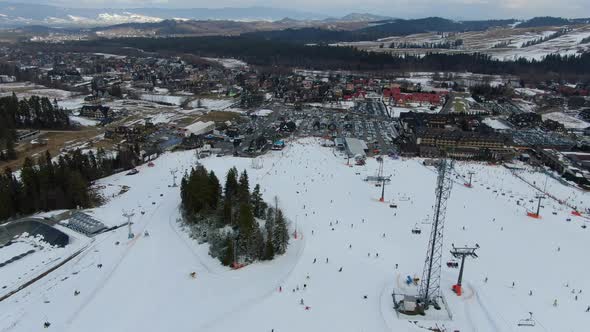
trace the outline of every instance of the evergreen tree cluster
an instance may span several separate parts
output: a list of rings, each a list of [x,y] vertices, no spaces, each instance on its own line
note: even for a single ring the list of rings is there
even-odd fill
[[[543,43],[550,40],[555,39],[566,34],[571,31],[571,28],[564,28],[547,36],[539,38],[529,41],[526,42],[521,45],[522,48],[528,47],[539,44]]]
[[[58,108],[46,97],[32,96],[28,99],[24,98],[19,100],[14,93],[10,96],[0,98],[0,160],[14,160],[17,156],[14,148],[17,137],[16,129],[22,128],[45,129],[65,129],[70,127],[70,122],[67,112]]]
[[[198,165],[182,178],[181,187],[182,210],[186,217],[205,234],[204,239],[210,243],[210,253],[225,265],[249,263],[258,260],[269,260],[285,252],[289,241],[287,221],[281,209],[269,207],[262,197],[261,189],[258,184],[250,192],[248,175],[245,170],[240,174],[235,167],[228,171],[223,188],[219,180],[213,171],[207,171],[202,165]]]
[[[392,43],[389,48],[396,49],[455,49],[463,45],[463,39],[458,39],[453,41],[434,42],[412,43],[410,42]]]
[[[51,155],[47,152],[35,162],[30,157],[25,159],[21,170],[20,177],[16,177],[9,168],[5,169],[4,173],[0,175],[0,222],[9,218],[30,214],[40,211],[46,211],[60,209],[70,209],[80,207],[88,207],[97,201],[91,192],[90,185],[93,181],[112,174],[117,170],[124,167],[126,163],[130,162],[129,155],[134,155],[133,151],[121,152],[114,158],[107,155],[101,148],[96,155],[91,151],[84,155],[79,149],[70,154],[59,156],[56,161],[52,161]]]

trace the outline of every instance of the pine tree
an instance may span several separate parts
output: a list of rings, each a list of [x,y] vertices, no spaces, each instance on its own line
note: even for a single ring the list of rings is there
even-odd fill
[[[254,215],[258,218],[262,218],[264,216],[267,206],[265,202],[263,201],[261,192],[260,191],[260,185],[258,184],[257,183],[252,192],[251,196],[251,200],[253,208]]]
[[[225,248],[222,256],[220,259],[222,264],[226,266],[229,266],[236,261],[234,254],[235,251],[234,242],[230,235],[228,236],[225,241]]]
[[[240,176],[239,180],[238,189],[238,197],[239,201],[245,203],[249,203],[250,201],[249,185],[249,181],[248,176],[246,170],[244,170]]]
[[[14,141],[12,137],[8,137],[6,141],[6,159],[10,160],[14,160],[17,159],[17,155],[15,150]]]
[[[267,217],[265,225],[266,237],[265,242],[265,246],[263,255],[263,259],[268,260],[273,260],[275,253],[275,249],[273,241],[274,237],[274,213],[271,212]]]
[[[218,179],[213,171],[210,171],[208,175],[208,193],[207,195],[209,208],[212,210],[217,210],[218,206],[221,195],[221,187]]]
[[[286,219],[284,217],[282,210],[278,209],[276,213],[276,219],[274,224],[273,237],[273,242],[276,255],[277,254],[281,254],[285,253],[289,240],[289,236],[288,232]]]
[[[251,261],[255,259],[257,255],[256,250],[257,252],[256,246],[257,236],[256,232],[258,227],[251,210],[249,204],[242,203],[239,210],[238,227],[238,253],[239,257],[244,257],[247,261]]]

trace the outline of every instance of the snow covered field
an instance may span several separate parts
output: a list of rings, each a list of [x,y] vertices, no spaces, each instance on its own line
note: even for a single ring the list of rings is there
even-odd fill
[[[262,169],[251,169],[251,159],[227,157],[201,159],[202,164],[222,178],[231,166],[248,170],[251,186],[260,183],[268,203],[276,195],[298,236],[293,238],[287,253],[271,262],[257,263],[235,271],[223,267],[207,255],[207,246],[190,239],[179,224],[179,188],[172,188],[170,170],[176,167],[181,175],[196,161],[192,151],[165,154],[155,161],[155,167],[139,167],[140,174],[132,176],[120,174],[98,181],[108,193],[124,184],[130,187],[128,192],[111,198],[104,206],[88,211],[102,222],[112,225],[122,223],[121,210],[135,208],[134,226],[135,239],[128,240],[126,228],[99,235],[88,250],[52,274],[0,304],[0,331],[37,331],[48,320],[53,331],[271,331],[426,331],[406,319],[398,319],[392,308],[391,292],[394,287],[414,291],[416,287],[403,284],[406,276],[421,275],[429,233],[436,177],[435,169],[423,166],[420,159],[385,160],[385,174],[392,174],[392,181],[385,189],[385,201],[397,203],[397,210],[377,201],[382,189],[361,180],[364,176],[376,174],[377,162],[371,158],[364,167],[348,167],[344,158],[311,138],[289,143],[287,149],[262,156]],[[448,206],[443,265],[449,258],[451,242],[458,246],[480,244],[479,258],[466,261],[463,297],[457,297],[450,289],[459,271],[443,266],[442,285],[453,319],[444,321],[420,321],[419,325],[430,327],[441,323],[450,331],[587,331],[590,315],[585,311],[590,302],[590,282],[588,266],[584,262],[588,246],[588,230],[581,228],[587,218],[572,216],[570,209],[546,199],[539,220],[526,217],[526,211],[533,208],[536,190],[503,167],[474,163],[458,163],[455,170],[462,175],[475,171],[473,188],[466,188],[458,175]],[[527,316],[532,311],[537,323],[535,327],[519,328],[516,323]],[[557,196],[566,195],[571,189],[553,181],[550,188]],[[589,193],[577,192],[575,199],[584,207],[590,207]],[[410,233],[416,227],[423,229],[420,235]],[[198,273],[196,280],[189,277],[191,271]]]
[[[560,123],[564,125],[568,129],[584,129],[590,127],[590,123],[584,121],[567,114],[560,112],[554,112],[552,113],[543,114],[542,117],[543,120],[551,119],[552,120]]]

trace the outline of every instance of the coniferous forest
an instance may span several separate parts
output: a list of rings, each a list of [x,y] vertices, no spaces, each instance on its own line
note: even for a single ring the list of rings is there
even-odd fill
[[[0,160],[12,160],[17,158],[14,148],[17,139],[15,130],[23,128],[32,129],[66,129],[70,127],[70,123],[68,115],[66,111],[58,108],[46,97],[32,96],[28,99],[24,98],[19,100],[13,92],[12,96],[4,97],[0,98]]]
[[[182,209],[187,221],[193,232],[193,237],[210,244],[210,254],[220,260],[224,265],[245,264],[258,260],[270,260],[286,251],[289,239],[287,220],[282,211],[277,206],[277,198],[273,207],[262,200],[261,187],[257,184],[251,192],[246,170],[240,174],[235,167],[228,171],[223,187],[213,171],[207,171],[203,166],[199,165],[182,179],[181,186]]]
[[[92,206],[101,200],[92,193],[91,186],[93,181],[112,174],[123,169],[130,168],[138,162],[137,153],[132,149],[119,151],[115,157],[109,156],[100,148],[95,155],[92,151],[84,154],[79,150],[67,155],[61,155],[54,161],[48,151],[35,162],[30,157],[25,159],[19,176],[17,176],[7,167],[0,176],[0,223],[5,222],[8,218],[28,215],[36,212],[60,209],[86,208]]]

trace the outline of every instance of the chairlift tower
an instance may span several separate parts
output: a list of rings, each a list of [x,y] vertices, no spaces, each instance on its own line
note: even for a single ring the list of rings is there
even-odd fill
[[[465,259],[467,257],[477,258],[478,257],[474,250],[480,249],[478,244],[474,247],[470,247],[456,248],[453,243],[451,252],[450,250],[451,255],[455,258],[461,258],[460,272],[459,273],[457,284],[453,285],[453,291],[460,297],[462,293],[462,281],[464,269]]]
[[[476,172],[470,171],[468,172],[469,178],[468,184],[467,182],[465,185],[466,187],[471,188],[472,188],[472,178],[475,173]]]
[[[123,211],[123,217],[127,218],[128,230],[128,239],[130,239],[134,238],[134,234],[132,231],[131,224],[132,226],[131,220],[134,215],[134,212],[132,211]]]
[[[450,196],[453,182],[451,177],[451,173],[454,163],[452,160],[442,159],[438,167],[438,174],[436,190],[436,201],[433,216],[434,216],[428,245],[427,254],[423,271],[419,292],[419,298],[425,310],[432,304],[435,308],[439,308],[438,300],[441,298],[440,286],[441,272],[444,226],[447,206],[447,202]]]
[[[173,182],[172,187],[177,187],[176,181],[177,177],[176,173],[179,171],[176,169],[172,169],[171,168],[170,173],[172,176]]]
[[[531,212],[527,212],[527,216],[532,217],[530,218],[540,219],[540,213],[541,203],[542,199],[545,199],[545,195],[541,194],[540,194],[535,197],[538,201],[537,208],[535,213]]]

